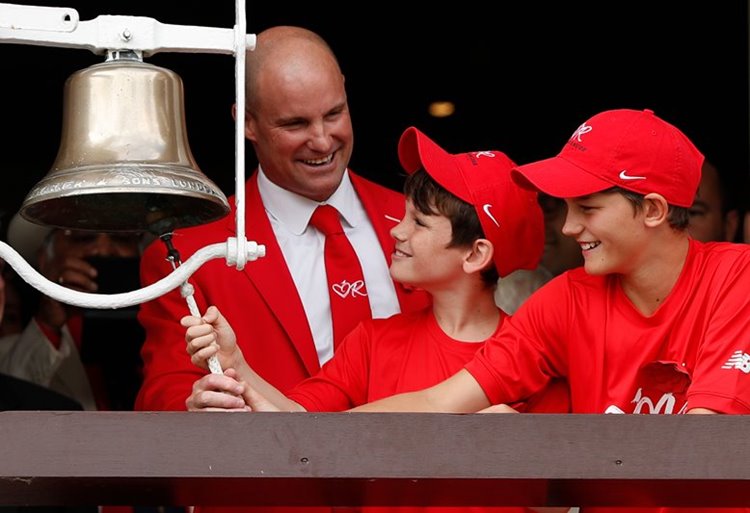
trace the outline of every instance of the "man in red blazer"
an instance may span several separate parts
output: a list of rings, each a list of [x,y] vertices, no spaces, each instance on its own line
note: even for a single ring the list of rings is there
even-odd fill
[[[255,51],[247,53],[247,104],[245,135],[252,143],[260,166],[246,182],[246,237],[266,246],[266,256],[248,264],[241,272],[219,260],[209,261],[190,277],[199,310],[217,304],[235,329],[242,351],[251,366],[283,392],[317,372],[333,352],[332,328],[323,254],[324,235],[308,224],[315,207],[326,202],[341,212],[343,227],[361,262],[373,318],[380,318],[425,307],[430,301],[423,291],[410,291],[392,281],[388,273],[394,242],[389,232],[404,215],[404,196],[356,175],[347,168],[354,142],[343,76],[331,49],[318,35],[297,27],[274,27],[259,34]],[[178,320],[189,312],[186,301],[177,290],[140,306],[139,319],[147,332],[143,348],[144,380],[135,408],[141,410],[183,410],[194,382],[204,373],[189,361]],[[222,242],[236,234],[234,209],[228,216],[211,224],[176,231],[172,240],[183,261],[208,244]],[[152,243],[141,258],[142,285],[152,284],[172,271],[162,243]]]

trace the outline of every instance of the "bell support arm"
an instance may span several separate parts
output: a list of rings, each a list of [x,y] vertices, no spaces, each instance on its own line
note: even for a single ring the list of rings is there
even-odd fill
[[[77,10],[69,8],[29,6],[0,3],[0,40],[9,43],[87,49],[96,54],[105,54],[109,50],[131,50],[138,51],[147,56],[162,52],[233,54],[235,50],[235,30],[231,28],[174,25],[162,23],[152,18],[136,16],[101,15],[92,20],[80,21]],[[246,34],[245,39],[246,48],[252,50],[255,46],[255,34]]]
[[[244,184],[244,149],[243,130],[244,122],[245,52],[255,49],[256,38],[255,34],[246,34],[245,0],[236,0],[236,22],[234,28],[221,28],[164,24],[147,17],[101,15],[91,21],[81,21],[78,12],[71,8],[31,6],[6,3],[0,3],[0,43],[8,43],[88,49],[96,54],[104,54],[114,51],[129,50],[147,56],[160,52],[172,52],[233,54],[235,58],[237,115],[236,120],[236,184]],[[19,274],[25,281],[44,294],[68,304],[96,308],[116,308],[141,303],[157,297],[186,282],[187,278],[201,265],[212,258],[224,257],[229,265],[241,270],[246,262],[265,256],[265,247],[245,238],[244,213],[244,189],[237,186],[236,197],[237,233],[220,250],[204,248],[173,273],[156,284],[132,292],[114,295],[88,294],[70,290],[49,281],[37,272],[9,245],[0,242],[0,254]]]

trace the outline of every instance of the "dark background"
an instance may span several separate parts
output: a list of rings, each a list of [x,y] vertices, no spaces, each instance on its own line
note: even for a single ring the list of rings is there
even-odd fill
[[[395,151],[399,135],[409,124],[418,126],[451,152],[502,149],[519,164],[555,155],[576,127],[593,114],[611,108],[647,108],[681,128],[732,181],[742,199],[748,170],[748,3],[737,0],[718,1],[494,2],[456,2],[446,11],[431,7],[429,2],[247,2],[247,30],[252,34],[274,24],[302,25],[320,33],[336,51],[346,76],[355,133],[353,170],[391,187],[400,189],[402,179]],[[0,43],[2,115],[0,208],[7,217],[16,211],[28,190],[47,173],[55,157],[60,135],[63,83],[70,74],[103,60],[87,50]],[[229,195],[234,191],[234,126],[230,111],[234,98],[234,58],[229,55],[163,53],[145,60],[175,71],[183,78],[190,147],[201,169]],[[77,0],[36,1],[24,3],[76,8],[82,21],[104,14],[140,15],[175,24],[233,27],[235,21],[234,0],[132,0],[128,2]],[[459,109],[453,118],[431,120],[426,109],[430,100],[452,99]],[[255,158],[247,145],[248,175]]]

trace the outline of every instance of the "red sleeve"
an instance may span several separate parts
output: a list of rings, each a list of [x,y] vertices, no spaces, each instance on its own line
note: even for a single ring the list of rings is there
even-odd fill
[[[520,412],[527,413],[570,413],[571,409],[570,392],[567,380],[562,378],[555,378],[548,383],[543,389],[526,400],[518,403],[511,404],[511,406]]]
[[[496,335],[489,339],[465,368],[478,382],[492,404],[510,404],[522,401],[541,391],[552,378],[565,377],[567,373],[567,350],[562,342],[570,314],[569,307],[570,302],[566,293],[567,276],[561,275],[546,284],[525,301],[516,313],[505,321]]]
[[[719,270],[715,274],[724,276],[722,283],[712,287],[711,293],[716,298],[712,305],[711,319],[699,348],[691,385],[687,393],[687,409],[701,407],[728,414],[750,414],[750,293],[750,252],[745,251],[741,253],[724,268]]]

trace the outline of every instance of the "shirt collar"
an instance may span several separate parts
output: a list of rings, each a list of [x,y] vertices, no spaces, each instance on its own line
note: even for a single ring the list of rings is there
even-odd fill
[[[315,209],[322,204],[329,204],[335,207],[340,213],[344,221],[351,227],[356,227],[362,220],[364,212],[360,205],[347,169],[337,190],[325,202],[317,202],[285,189],[270,181],[259,165],[258,167],[258,189],[266,211],[295,235],[300,235],[304,232]]]

